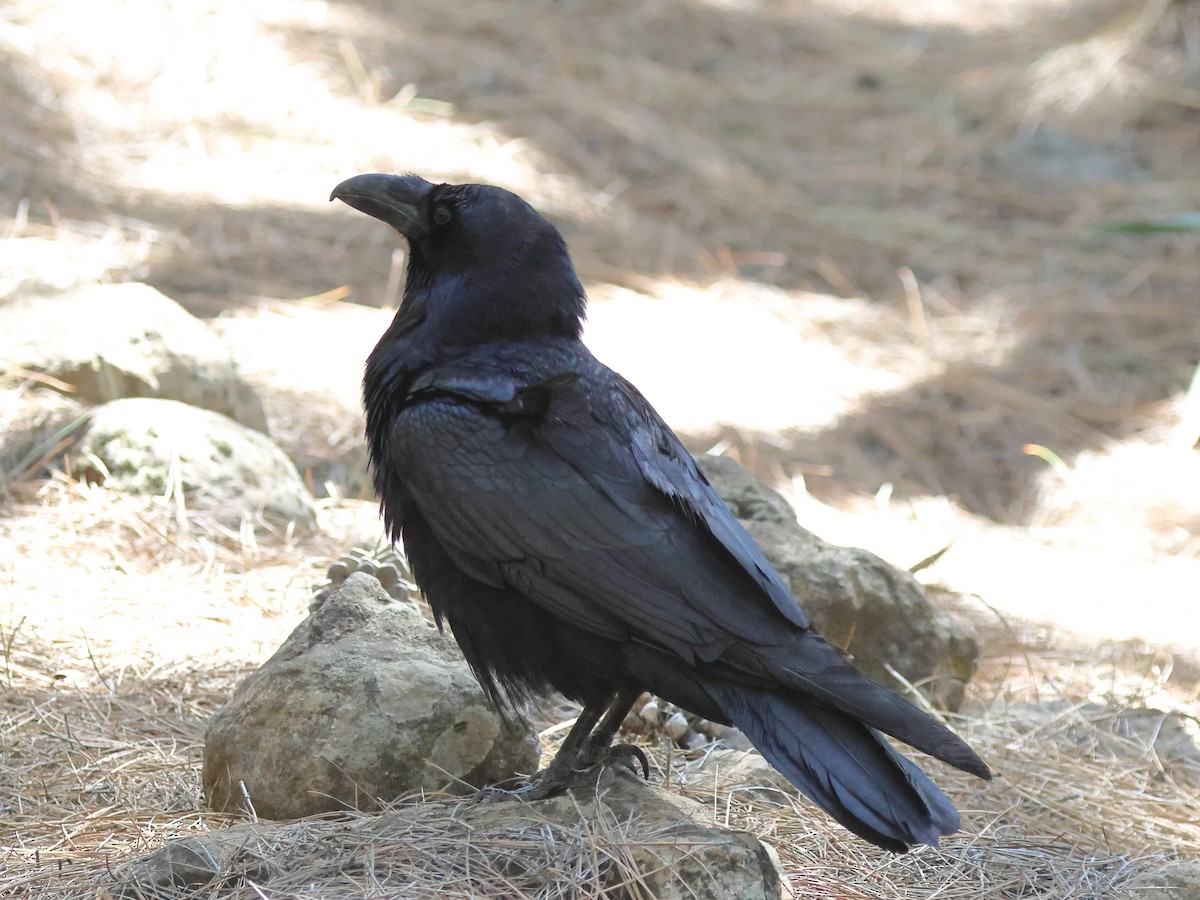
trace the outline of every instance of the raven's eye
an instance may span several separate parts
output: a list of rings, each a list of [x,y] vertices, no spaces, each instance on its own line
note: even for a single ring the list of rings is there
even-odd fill
[[[453,213],[449,207],[443,204],[436,207],[433,213],[433,219],[436,225],[443,226],[449,223],[453,217]]]

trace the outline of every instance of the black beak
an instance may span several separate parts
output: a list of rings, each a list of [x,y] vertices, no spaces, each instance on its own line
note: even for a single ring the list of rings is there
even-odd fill
[[[331,193],[330,200],[340,199],[350,206],[390,225],[411,241],[418,241],[428,233],[424,200],[434,185],[415,175],[364,174],[350,178],[338,184]]]

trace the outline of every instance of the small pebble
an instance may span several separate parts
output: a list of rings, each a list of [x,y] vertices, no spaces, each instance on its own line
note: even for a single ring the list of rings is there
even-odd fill
[[[681,712],[674,712],[663,725],[663,731],[667,736],[673,740],[677,740],[683,736],[689,729],[689,725],[686,716]]]
[[[753,745],[749,740],[739,729],[729,726],[720,726],[720,732],[714,736],[714,740],[719,740],[723,746],[731,749],[742,750],[749,750],[753,749]]]
[[[327,569],[327,581],[315,589],[309,608],[311,612],[320,606],[332,592],[340,588],[352,573],[361,572],[376,577],[390,597],[398,601],[409,601],[415,588],[408,580],[409,571],[403,558],[394,546],[381,542],[371,544],[362,544],[352,547]]]
[[[658,725],[661,720],[661,711],[656,701],[651,701],[642,706],[638,713],[641,720],[653,727]]]
[[[400,573],[398,569],[394,564],[389,563],[379,566],[376,576],[384,588],[390,589],[396,586],[400,579]]]

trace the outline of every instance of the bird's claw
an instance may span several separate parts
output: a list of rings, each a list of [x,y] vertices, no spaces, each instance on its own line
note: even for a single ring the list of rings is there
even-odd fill
[[[623,743],[584,752],[578,769],[585,770],[598,766],[622,766],[636,775],[640,771],[643,779],[648,781],[650,768],[647,755],[638,745]]]
[[[562,766],[553,764],[529,777],[527,781],[514,787],[487,786],[477,791],[471,798],[472,803],[484,804],[498,802],[504,800],[519,800],[527,802],[546,799],[561,793],[568,787],[570,772]]]
[[[512,788],[489,786],[478,790],[471,798],[470,802],[476,804],[492,803],[512,799],[528,802],[546,799],[562,793],[570,786],[571,778],[575,774],[589,771],[598,767],[622,767],[648,781],[650,768],[647,755],[639,746],[625,743],[612,746],[596,747],[585,750],[570,768],[552,765],[538,772],[523,785]]]
[[[510,799],[541,799],[527,796],[538,784],[543,773],[539,772],[523,783],[518,783],[512,787],[505,787],[501,785],[489,785],[479,789],[468,799],[470,804],[487,804]]]

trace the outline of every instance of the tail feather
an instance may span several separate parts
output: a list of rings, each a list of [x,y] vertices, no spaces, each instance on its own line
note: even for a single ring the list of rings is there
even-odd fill
[[[984,761],[951,730],[892,691],[867,678],[814,631],[798,633],[795,640],[773,651],[762,648],[737,647],[725,654],[752,672],[757,667],[782,687],[787,686],[826,706],[839,710],[936,758],[984,779],[990,779],[993,775]]]
[[[878,732],[849,715],[817,704],[799,702],[780,692],[752,689],[728,683],[707,683],[706,690],[763,755],[801,791],[851,832],[885,849],[902,853],[915,844],[936,845],[940,836],[955,832],[961,825],[953,804],[916,765],[895,751]]]

